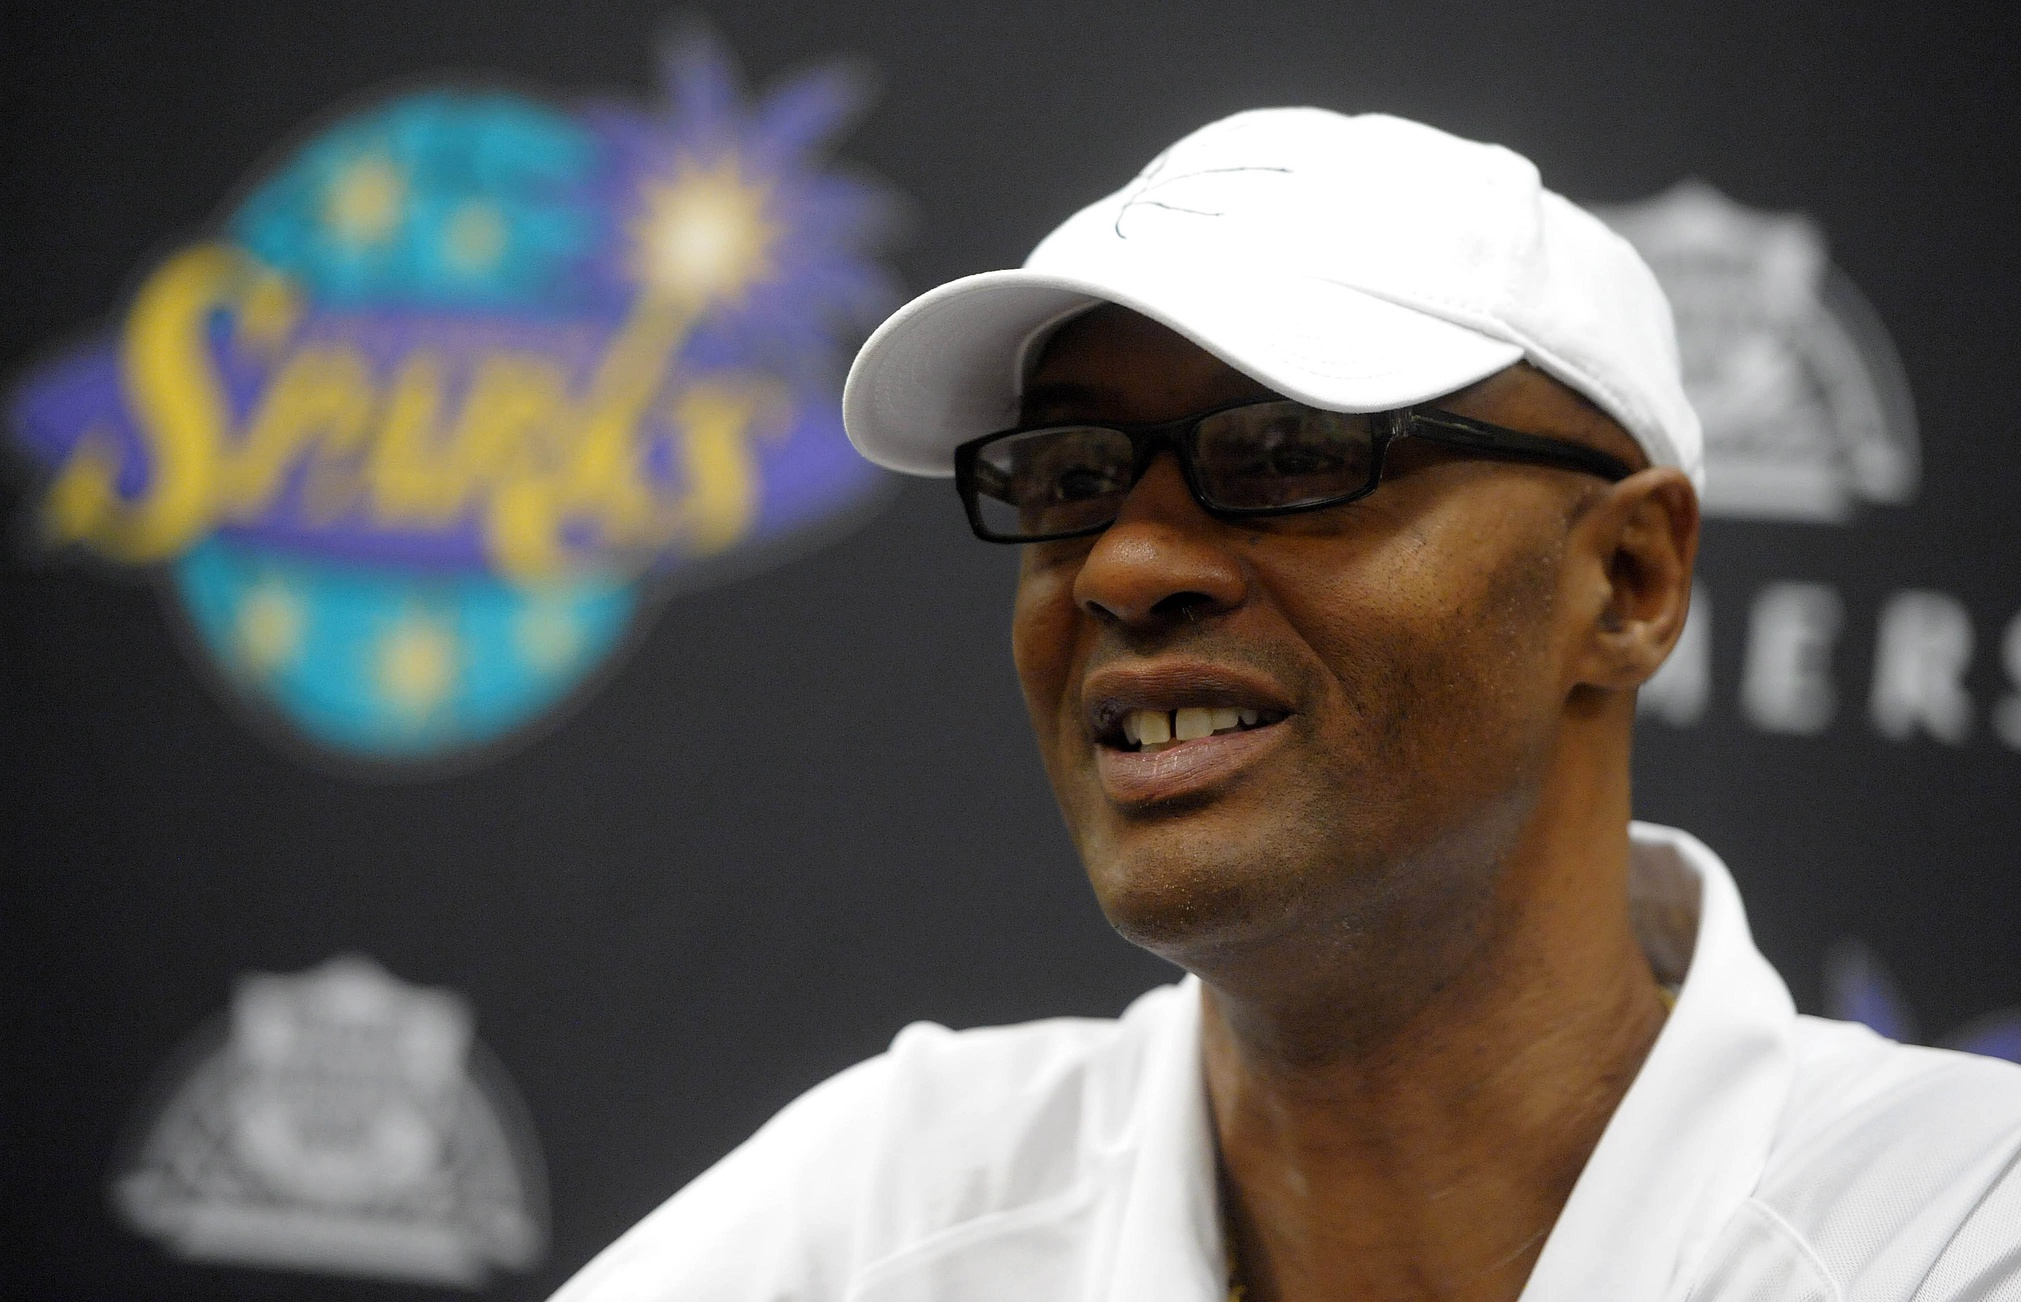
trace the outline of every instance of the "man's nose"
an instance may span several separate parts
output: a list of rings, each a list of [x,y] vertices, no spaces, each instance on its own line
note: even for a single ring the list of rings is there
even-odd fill
[[[1249,584],[1246,568],[1228,546],[1230,530],[1202,509],[1188,490],[1175,457],[1167,452],[1159,454],[1123,502],[1116,520],[1100,535],[1083,563],[1074,586],[1075,602],[1091,616],[1139,630],[1163,623],[1221,613],[1242,604]]]

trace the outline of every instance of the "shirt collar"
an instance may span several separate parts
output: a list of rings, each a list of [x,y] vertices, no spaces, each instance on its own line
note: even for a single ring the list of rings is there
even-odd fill
[[[1523,1302],[1570,1297],[1662,1300],[1683,1294],[1714,1237],[1758,1182],[1792,1081],[1795,1008],[1785,985],[1753,943],[1737,887],[1717,854],[1683,831],[1639,822],[1631,826],[1631,897],[1636,902],[1638,933],[1661,975],[1673,956],[1690,955],[1674,1010],[1582,1172],[1522,1295]],[[1680,904],[1695,878],[1698,898],[1695,943],[1685,934],[1693,918]]]
[[[1681,1298],[1712,1239],[1758,1182],[1793,1074],[1794,1005],[1780,977],[1754,946],[1737,888],[1720,858],[1695,838],[1674,828],[1631,824],[1631,891],[1637,934],[1660,978],[1680,985],[1676,1006],[1576,1183],[1521,1296],[1523,1302],[1599,1296],[1627,1302]],[[1189,975],[1149,1053],[1137,1100],[1135,1157],[1119,1224],[1108,1298],[1220,1299],[1226,1292],[1213,1137],[1200,1058],[1200,983]]]
[[[1107,1297],[1117,1302],[1136,1302],[1144,1298],[1218,1300],[1226,1297],[1227,1277],[1218,1196],[1218,1166],[1201,1054],[1201,992],[1198,978],[1188,974],[1180,984],[1169,1018],[1152,1038],[1133,1111],[1133,1158],[1117,1231],[1116,1254]]]

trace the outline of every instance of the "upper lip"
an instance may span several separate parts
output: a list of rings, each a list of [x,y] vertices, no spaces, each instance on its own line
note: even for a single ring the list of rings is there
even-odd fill
[[[1238,667],[1202,661],[1170,660],[1130,665],[1112,665],[1089,673],[1082,686],[1082,716],[1091,736],[1098,741],[1120,739],[1123,715],[1134,710],[1173,710],[1195,706],[1248,709],[1281,714],[1294,712],[1285,691],[1268,676]]]

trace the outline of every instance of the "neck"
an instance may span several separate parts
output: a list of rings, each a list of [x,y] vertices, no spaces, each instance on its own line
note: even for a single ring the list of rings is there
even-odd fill
[[[1517,1297],[1584,1164],[1654,1041],[1665,1014],[1654,977],[1634,938],[1627,905],[1628,799],[1625,742],[1617,765],[1559,763],[1504,833],[1469,836],[1404,866],[1387,908],[1368,911],[1324,942],[1293,936],[1261,953],[1204,968],[1204,1063],[1222,1160],[1231,1242],[1252,1302],[1354,1297],[1483,1301]],[[1473,903],[1436,911],[1408,906],[1420,893],[1452,906],[1468,881],[1481,884]]]

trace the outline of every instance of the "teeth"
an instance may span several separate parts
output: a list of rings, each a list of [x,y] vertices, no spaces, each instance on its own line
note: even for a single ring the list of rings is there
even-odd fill
[[[1122,717],[1120,729],[1127,744],[1148,751],[1162,748],[1171,744],[1256,726],[1262,721],[1262,712],[1255,709],[1227,707],[1185,707],[1173,711],[1149,710],[1132,710]]]

